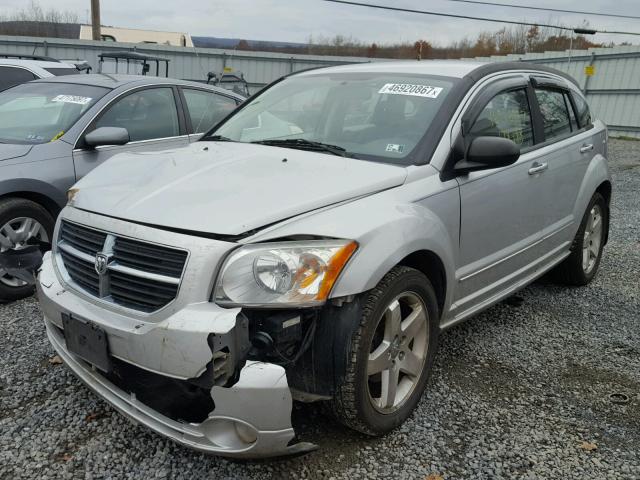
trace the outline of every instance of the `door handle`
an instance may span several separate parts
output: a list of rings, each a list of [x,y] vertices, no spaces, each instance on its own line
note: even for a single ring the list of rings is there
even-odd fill
[[[589,151],[593,150],[594,146],[593,144],[584,144],[584,145],[580,147],[580,153],[585,153]]]
[[[532,167],[528,170],[528,174],[530,175],[534,175],[540,173],[544,171],[548,168],[548,164],[546,163],[541,163],[535,162]]]

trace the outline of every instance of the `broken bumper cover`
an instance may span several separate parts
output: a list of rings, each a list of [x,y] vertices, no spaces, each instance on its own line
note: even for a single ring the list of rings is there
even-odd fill
[[[68,351],[61,327],[61,314],[79,312],[86,319],[105,327],[108,336],[112,332],[107,321],[99,321],[91,312],[109,316],[109,311],[93,311],[96,307],[63,288],[54,274],[50,255],[46,255],[37,284],[38,296],[42,306],[48,337],[52,345],[67,366],[90,388],[127,417],[183,445],[207,453],[240,458],[261,458],[304,453],[316,449],[315,445],[308,443],[290,444],[295,435],[291,423],[292,399],[284,369],[278,365],[259,362],[249,362],[241,369],[238,382],[230,387],[213,386],[210,393],[216,407],[202,423],[184,423],[167,417],[137,400],[135,396],[121,389],[112,383],[87,362]],[[137,331],[130,337],[132,342],[142,339]],[[129,349],[121,351],[118,357],[125,361],[130,361],[123,353]],[[178,335],[179,331],[165,329],[165,334]],[[125,336],[122,329],[117,331],[121,343]],[[136,345],[128,345],[133,350]]]

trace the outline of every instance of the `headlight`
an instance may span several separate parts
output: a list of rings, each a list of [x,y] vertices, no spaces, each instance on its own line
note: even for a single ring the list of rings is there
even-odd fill
[[[328,297],[335,282],[349,259],[357,248],[357,242],[341,240],[289,242],[267,244],[260,244],[244,246],[233,252],[226,260],[218,276],[214,294],[216,303],[225,306],[275,307],[282,306],[311,306],[323,304]]]

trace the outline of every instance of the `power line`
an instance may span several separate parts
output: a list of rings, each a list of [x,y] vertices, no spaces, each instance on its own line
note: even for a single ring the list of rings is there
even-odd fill
[[[607,30],[599,30],[587,28],[576,28],[547,24],[508,20],[485,17],[481,17],[466,15],[427,11],[395,7],[341,0],[323,0],[321,1],[348,5],[408,13],[464,19],[476,20],[481,21],[506,24],[521,25],[536,27],[545,27],[578,33],[593,34],[598,33],[609,34],[632,35],[640,36],[640,32],[611,31]]]
[[[534,10],[564,13],[588,15],[632,19],[640,19],[640,16],[625,15],[619,14],[614,14],[595,12],[549,8],[510,4],[506,4],[474,0],[447,0],[445,1],[463,3],[483,5],[500,6],[504,7]]]

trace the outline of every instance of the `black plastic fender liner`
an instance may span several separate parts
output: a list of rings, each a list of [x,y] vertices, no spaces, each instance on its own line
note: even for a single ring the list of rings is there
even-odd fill
[[[230,331],[224,334],[209,333],[207,341],[212,353],[212,359],[207,365],[204,373],[199,378],[189,379],[192,383],[211,388],[216,385],[230,387],[238,381],[240,372],[246,363],[248,353],[251,347],[249,339],[248,318],[241,312],[237,317],[237,323]]]
[[[26,282],[30,285],[35,285],[35,272],[41,267],[43,258],[42,252],[38,246],[29,246],[25,248],[17,250],[10,250],[0,253],[0,270],[4,270],[10,275],[20,279]]]
[[[287,377],[290,387],[299,391],[323,397],[331,397],[344,380],[349,359],[351,345],[353,336],[359,325],[362,313],[361,308],[361,296],[356,296],[352,301],[346,302],[339,306],[328,304],[319,310],[315,335],[311,345],[303,355],[295,364],[287,369]]]

